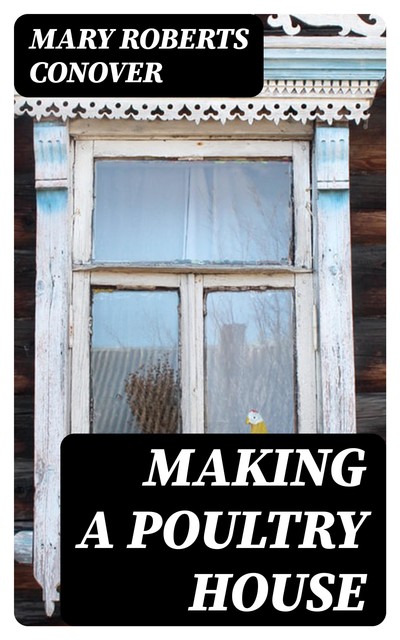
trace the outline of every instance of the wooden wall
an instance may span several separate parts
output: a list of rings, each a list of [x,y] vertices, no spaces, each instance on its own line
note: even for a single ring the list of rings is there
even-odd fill
[[[386,406],[385,402],[386,374],[385,357],[386,337],[385,322],[386,302],[386,149],[386,86],[382,85],[378,93],[366,125],[350,125],[350,170],[353,294],[355,354],[357,405],[357,431],[363,433],[373,432],[385,436]]]
[[[385,433],[385,100],[385,88],[381,88],[374,105],[367,126],[351,124],[351,205],[354,315],[357,405],[357,427],[359,432]],[[32,120],[28,117],[20,117],[15,122],[15,531],[33,528],[33,439],[34,319],[35,245],[35,211],[34,170],[32,139]],[[46,618],[39,588],[32,575],[32,565],[16,564],[15,591],[15,616],[24,625],[61,625],[58,607],[52,619]]]

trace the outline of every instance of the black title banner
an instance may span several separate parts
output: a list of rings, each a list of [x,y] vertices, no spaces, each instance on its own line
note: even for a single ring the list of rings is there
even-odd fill
[[[385,451],[383,439],[373,435],[108,435],[70,435],[63,441],[61,455],[61,614],[68,625],[259,625],[378,625],[385,617]]]
[[[263,89],[263,26],[259,17],[252,15],[135,15],[131,14],[93,15],[44,15],[22,15],[15,23],[15,89],[20,95],[28,97],[227,97],[253,97]]]

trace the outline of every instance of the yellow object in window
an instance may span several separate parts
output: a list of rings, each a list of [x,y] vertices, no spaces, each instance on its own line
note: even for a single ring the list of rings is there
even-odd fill
[[[268,430],[266,425],[261,414],[257,410],[251,409],[247,415],[246,420],[246,424],[250,424],[250,433],[255,434],[267,434]]]

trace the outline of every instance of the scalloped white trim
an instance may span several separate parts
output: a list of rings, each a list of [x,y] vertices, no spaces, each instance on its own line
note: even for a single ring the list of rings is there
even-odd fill
[[[59,118],[65,121],[69,118],[89,118],[128,119],[153,121],[157,119],[169,121],[186,119],[197,123],[208,120],[215,120],[223,123],[236,118],[250,123],[264,119],[277,122],[292,119],[303,123],[317,119],[330,124],[334,121],[353,120],[357,123],[368,118],[368,113],[378,85],[377,81],[317,81],[313,80],[301,81],[280,81],[272,80],[266,82],[263,91],[258,97],[247,99],[198,99],[194,98],[172,99],[76,98],[27,98],[15,96],[15,115],[27,114],[39,120],[43,118]]]
[[[285,34],[292,36],[300,34],[302,27],[298,24],[294,24],[297,19],[309,26],[314,27],[327,27],[331,26],[340,27],[339,36],[346,36],[352,32],[361,36],[383,36],[386,29],[385,23],[379,16],[372,14],[369,15],[370,22],[366,22],[362,17],[356,14],[298,14],[294,15],[282,14],[273,14],[268,17],[267,21],[269,26],[273,28],[283,28]]]

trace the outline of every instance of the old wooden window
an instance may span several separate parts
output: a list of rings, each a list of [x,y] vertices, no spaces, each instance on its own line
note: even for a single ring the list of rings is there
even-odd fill
[[[115,432],[246,432],[246,415],[253,407],[260,411],[271,432],[313,432],[316,428],[316,396],[313,333],[313,285],[308,142],[302,141],[243,141],[221,140],[117,141],[77,141],[75,158],[76,176],[73,246],[73,292],[72,397],[72,431]]]

